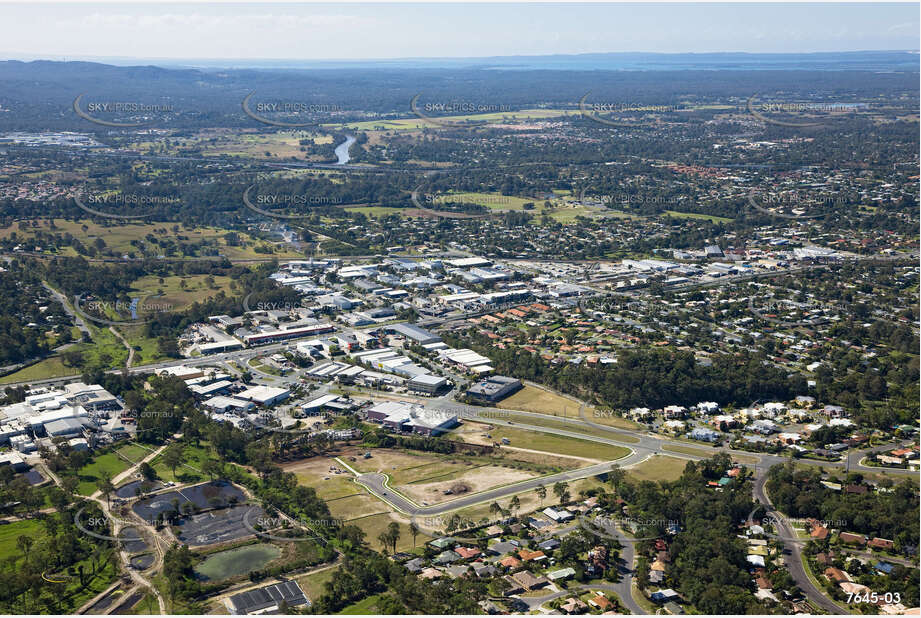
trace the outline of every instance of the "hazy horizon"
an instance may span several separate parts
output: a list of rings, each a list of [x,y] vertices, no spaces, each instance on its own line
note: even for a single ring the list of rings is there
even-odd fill
[[[164,63],[197,61],[254,62],[341,62],[548,56],[611,53],[668,54],[757,54],[894,51],[916,51],[921,47],[918,4],[897,3],[783,4],[747,3],[729,4],[667,3],[653,4],[576,3],[498,4],[415,4],[173,3],[163,4],[33,3],[0,5],[0,56],[7,59],[152,60]]]

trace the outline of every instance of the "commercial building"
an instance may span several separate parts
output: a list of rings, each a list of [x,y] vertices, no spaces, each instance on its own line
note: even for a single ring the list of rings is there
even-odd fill
[[[514,378],[503,376],[492,376],[479,381],[468,388],[467,395],[473,399],[492,403],[500,400],[520,390],[523,386],[520,380]]]

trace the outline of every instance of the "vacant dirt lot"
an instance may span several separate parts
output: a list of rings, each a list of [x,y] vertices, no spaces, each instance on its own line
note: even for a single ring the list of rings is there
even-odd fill
[[[395,486],[397,490],[420,504],[424,502],[434,504],[450,500],[462,495],[479,492],[495,487],[533,478],[538,475],[531,472],[498,466],[487,465],[457,474],[451,474],[440,480],[413,483]],[[445,490],[452,490],[466,487],[466,491],[458,493],[445,494]]]
[[[329,500],[363,492],[361,487],[352,482],[353,475],[340,466],[334,459],[327,457],[316,457],[295,462],[282,465],[283,471],[295,473],[299,484],[314,488],[322,499]],[[337,468],[342,471],[337,474],[330,468]]]

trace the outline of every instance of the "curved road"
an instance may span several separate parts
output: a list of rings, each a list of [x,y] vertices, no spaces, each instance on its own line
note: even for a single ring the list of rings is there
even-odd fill
[[[802,560],[802,545],[805,541],[801,542],[790,540],[797,538],[796,533],[781,514],[774,508],[765,491],[767,476],[762,473],[755,478],[753,485],[753,492],[756,499],[765,509],[772,518],[772,523],[777,526],[780,539],[784,545],[783,559],[788,571],[798,586],[814,604],[830,614],[850,614],[847,610],[839,606],[814,585],[806,573]]]

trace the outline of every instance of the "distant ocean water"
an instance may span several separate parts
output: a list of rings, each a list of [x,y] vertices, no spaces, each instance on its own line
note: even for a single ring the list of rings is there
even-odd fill
[[[891,71],[919,71],[919,51],[859,51],[854,52],[786,53],[779,54],[757,53],[695,53],[673,54],[647,53],[616,53],[532,56],[512,56],[469,58],[415,58],[380,60],[333,60],[321,61],[299,60],[177,60],[167,61],[160,59],[155,63],[160,66],[215,68],[335,69],[389,68],[394,69],[427,69],[450,68],[454,69],[549,70],[587,71],[598,70],[651,71],[720,70],[826,70],[830,71],[859,70],[882,72]],[[139,59],[97,59],[119,65],[138,63]]]

